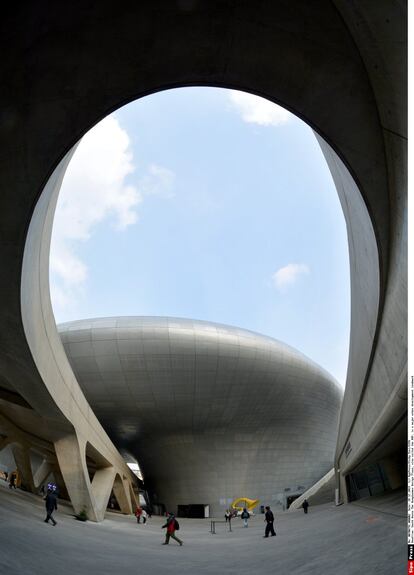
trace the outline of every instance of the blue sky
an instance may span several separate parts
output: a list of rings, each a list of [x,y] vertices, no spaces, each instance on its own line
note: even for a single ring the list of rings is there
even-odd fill
[[[52,302],[57,323],[81,318],[118,315],[163,315],[201,319],[238,326],[269,335],[295,347],[329,371],[344,385],[348,353],[350,308],[348,252],[345,223],[329,170],[311,129],[287,111],[260,98],[238,92],[209,88],[185,88],[162,92],[129,104],[101,122],[82,139],[66,174],[58,203],[52,242],[50,279]]]

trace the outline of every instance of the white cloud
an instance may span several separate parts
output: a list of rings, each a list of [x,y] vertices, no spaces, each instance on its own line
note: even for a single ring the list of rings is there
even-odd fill
[[[149,166],[147,175],[142,176],[141,180],[146,183],[143,190],[138,190],[136,186],[128,184],[126,180],[135,170],[130,140],[126,131],[122,129],[114,116],[109,116],[99,123],[83,137],[68,167],[61,189],[56,211],[53,229],[50,261],[51,295],[56,317],[65,312],[68,306],[76,309],[76,300],[81,294],[88,275],[87,267],[78,254],[80,244],[90,238],[98,224],[108,220],[115,230],[124,230],[138,221],[138,206],[142,202],[144,194],[168,192],[172,193],[174,174],[170,171],[154,164]]]
[[[54,223],[53,240],[87,240],[95,225],[109,217],[116,228],[123,229],[137,220],[136,206],[141,202],[141,196],[135,187],[125,184],[125,178],[134,171],[133,159],[128,135],[119,125],[116,119],[110,115],[87,133],[81,141],[67,170],[60,193]]]
[[[275,287],[281,291],[285,291],[288,287],[296,283],[296,282],[300,276],[307,275],[311,272],[308,266],[304,264],[297,264],[291,263],[276,271],[272,276],[273,284],[274,282]]]
[[[166,168],[153,163],[148,168],[148,174],[143,177],[140,181],[140,189],[143,194],[148,195],[156,195],[167,198],[171,198],[175,196],[173,189],[175,178],[175,173]]]
[[[71,250],[63,241],[54,246],[52,262],[53,262],[53,270],[62,280],[66,284],[71,286],[81,284],[86,280],[87,274],[87,269],[85,265]]]
[[[234,108],[238,111],[244,121],[249,123],[257,124],[263,126],[278,126],[286,123],[291,119],[292,115],[285,109],[263,98],[243,92],[235,91],[231,91],[229,96]]]

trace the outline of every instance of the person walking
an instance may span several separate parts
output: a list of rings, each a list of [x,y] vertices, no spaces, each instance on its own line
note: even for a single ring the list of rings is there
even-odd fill
[[[16,473],[14,472],[12,472],[10,476],[9,483],[9,488],[12,489],[12,488],[16,489]]]
[[[266,524],[265,533],[264,537],[266,538],[269,536],[269,532],[272,536],[276,536],[274,529],[273,522],[274,524],[274,517],[273,513],[270,508],[270,506],[266,506],[265,520]]]
[[[48,490],[47,494],[45,498],[45,503],[47,514],[46,518],[44,522],[48,523],[50,518],[54,527],[57,523],[55,520],[52,515],[55,510],[57,510],[57,500],[56,495],[52,490]]]
[[[303,508],[305,514],[309,513],[308,512],[309,503],[308,503],[307,499],[305,499],[302,504],[302,508]]]
[[[250,515],[246,508],[243,508],[243,510],[241,514],[241,519],[242,519],[244,523],[244,527],[248,527],[248,520],[250,516]]]
[[[136,508],[135,515],[137,519],[137,523],[140,523],[140,520],[142,515],[143,509],[139,506]]]
[[[175,535],[175,531],[179,529],[179,525],[177,520],[172,512],[170,512],[167,519],[166,523],[161,527],[163,528],[167,528],[166,536],[165,541],[162,545],[168,545],[169,543],[169,539],[172,538],[176,540],[179,544],[181,547],[184,543]]]
[[[225,513],[225,519],[226,523],[229,522],[230,522],[231,518],[231,513],[229,509],[227,509]]]

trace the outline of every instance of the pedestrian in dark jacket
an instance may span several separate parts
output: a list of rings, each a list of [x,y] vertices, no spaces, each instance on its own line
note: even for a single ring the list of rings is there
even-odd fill
[[[167,522],[161,527],[163,528],[167,528],[165,543],[164,541],[163,545],[165,545],[169,544],[169,541],[170,537],[176,540],[179,544],[181,547],[184,543],[175,535],[175,531],[180,528],[179,527],[178,523],[173,513],[171,511],[168,515]]]
[[[270,532],[271,536],[275,536],[276,535],[273,524],[274,522],[274,517],[273,513],[270,508],[270,506],[266,506],[265,520],[266,524],[265,533],[264,537],[268,537]]]
[[[241,519],[243,519],[244,525],[244,527],[248,527],[248,520],[250,516],[250,515],[246,508],[244,508],[241,514]]]
[[[9,486],[10,490],[12,488],[16,489],[16,473],[14,472],[12,472],[10,476],[9,482]]]
[[[308,509],[309,505],[308,501],[305,499],[302,504],[302,508],[303,508],[305,514],[307,514],[308,513]]]
[[[48,523],[50,518],[54,527],[57,523],[53,517],[52,515],[55,510],[57,510],[57,499],[55,494],[52,490],[48,490],[47,494],[45,498],[45,503],[47,514],[46,519],[44,520],[47,524]]]

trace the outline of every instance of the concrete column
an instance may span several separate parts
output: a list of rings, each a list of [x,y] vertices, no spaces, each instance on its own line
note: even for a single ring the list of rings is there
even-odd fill
[[[99,521],[96,511],[86,461],[85,448],[86,450],[86,441],[79,439],[76,434],[71,434],[59,440],[54,444],[59,465],[69,497],[73,506],[75,513],[80,513],[84,508],[92,521]]]
[[[34,475],[34,485],[37,490],[45,481],[48,477],[53,471],[53,463],[46,459],[44,459]]]
[[[112,466],[101,468],[96,471],[92,481],[92,492],[93,494],[96,512],[99,521],[103,520],[105,514],[115,477],[115,471]]]
[[[344,502],[343,490],[343,486],[341,480],[341,475],[340,471],[336,466],[335,469],[335,504],[338,505],[342,505]]]
[[[21,486],[27,490],[33,493],[36,491],[33,476],[30,459],[29,449],[25,446],[16,443],[12,445],[12,450],[16,465],[21,477]]]
[[[132,514],[134,511],[138,506],[139,502],[133,488],[132,482],[128,481],[128,486],[131,503],[132,509]]]
[[[115,479],[113,486],[113,490],[114,494],[119,506],[122,513],[126,514],[130,514],[133,512],[132,509],[131,501],[128,484],[127,480],[122,480],[118,473]]]
[[[59,463],[55,463],[53,466],[53,470],[52,470],[55,482],[58,488],[59,492],[59,497],[66,499],[70,499],[64,480],[58,464]]]
[[[349,498],[346,485],[346,480],[344,475],[340,474],[339,478],[340,478],[339,486],[340,492],[340,498],[343,503],[347,503],[349,502]]]

